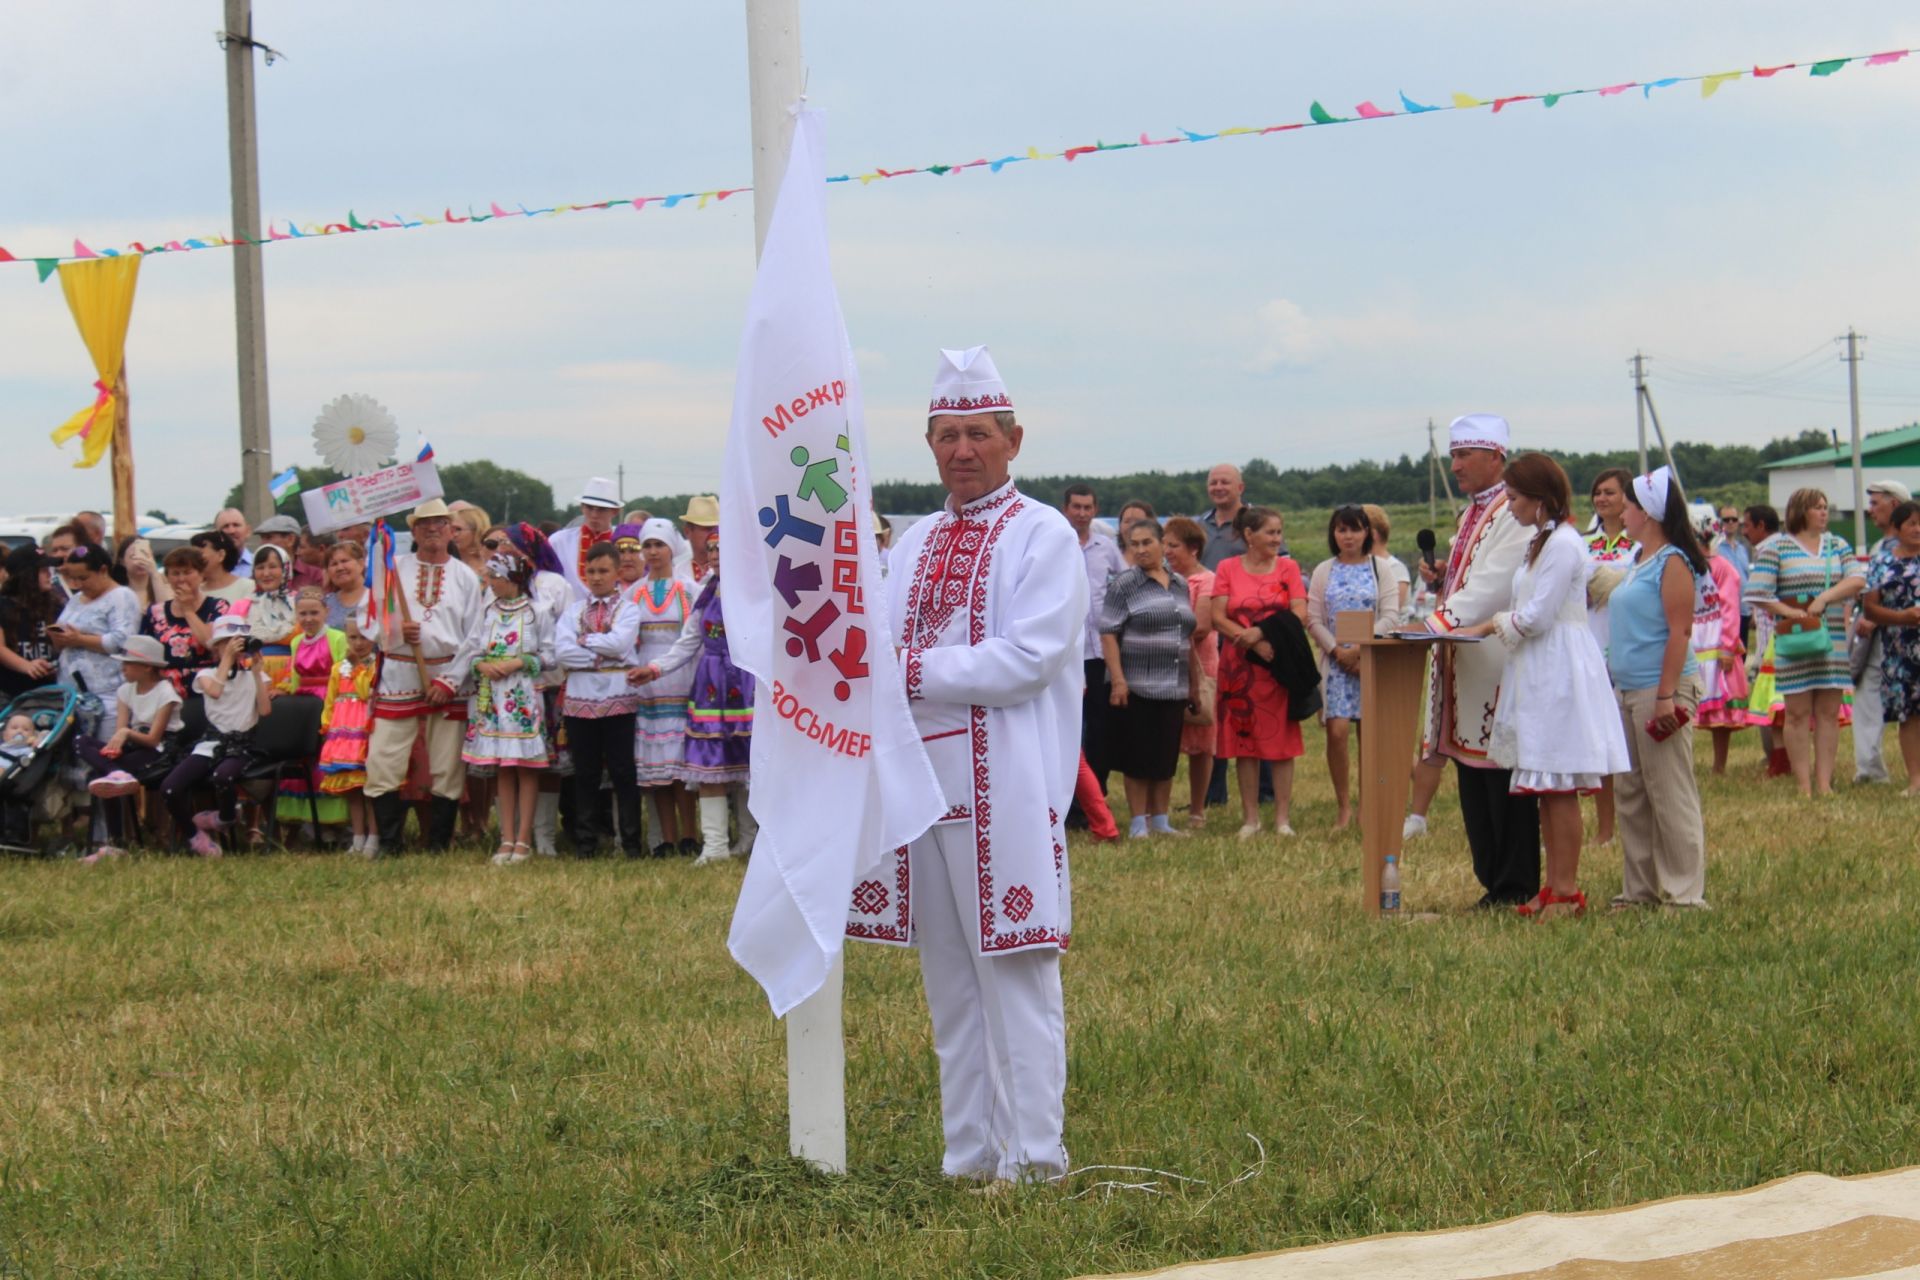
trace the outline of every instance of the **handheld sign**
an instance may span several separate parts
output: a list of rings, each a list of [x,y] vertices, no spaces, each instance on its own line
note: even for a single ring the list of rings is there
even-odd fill
[[[444,495],[434,462],[402,462],[364,475],[349,478],[301,495],[310,529],[315,533],[330,532],[349,525],[370,522],[380,517],[410,509],[429,499]]]

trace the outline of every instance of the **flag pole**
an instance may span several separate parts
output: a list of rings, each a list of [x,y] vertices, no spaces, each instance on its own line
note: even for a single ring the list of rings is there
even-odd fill
[[[788,1082],[791,1154],[829,1173],[846,1171],[845,1054],[842,1009],[843,963],[837,955],[819,991],[787,1014]],[[802,98],[804,79],[800,34],[799,0],[746,0],[756,260],[763,249],[795,128],[790,108]]]

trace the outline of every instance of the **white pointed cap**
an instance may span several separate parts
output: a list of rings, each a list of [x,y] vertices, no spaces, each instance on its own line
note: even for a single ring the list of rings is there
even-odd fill
[[[1503,417],[1491,414],[1469,414],[1454,419],[1449,428],[1449,448],[1476,448],[1492,450],[1505,456],[1509,451],[1511,427]]]
[[[961,350],[942,349],[934,379],[929,415],[968,415],[992,412],[1012,412],[1013,405],[987,347],[981,345]]]

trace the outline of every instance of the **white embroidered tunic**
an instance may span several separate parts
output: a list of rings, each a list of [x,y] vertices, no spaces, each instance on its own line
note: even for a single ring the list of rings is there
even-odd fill
[[[559,664],[568,671],[563,714],[574,718],[602,718],[634,714],[640,700],[640,690],[627,682],[626,672],[635,665],[635,647],[641,621],[637,606],[619,590],[605,597],[590,597],[564,611],[557,625],[555,647]]]
[[[1427,626],[1440,634],[1487,621],[1511,606],[1514,572],[1521,566],[1532,530],[1518,524],[1510,512],[1505,484],[1498,484],[1475,495],[1462,514],[1447,564],[1444,594]],[[1506,657],[1504,645],[1487,642],[1475,644],[1435,644],[1430,667],[1429,704],[1422,752],[1437,752],[1472,767],[1495,767],[1488,756]]]
[[[979,909],[975,943],[981,956],[1068,945],[1071,931],[1070,886],[1063,821],[1078,770],[1083,669],[1080,656],[1088,609],[1088,585],[1076,535],[1058,511],[1022,497],[1011,482],[979,499],[916,523],[889,554],[889,628],[900,647],[908,700],[948,807],[940,822],[969,824],[974,834]],[[912,885],[906,848],[881,863],[889,876],[856,884],[848,919],[848,937],[903,945],[913,943]]]
[[[396,557],[395,587],[405,593],[412,620],[420,626],[419,654],[424,658],[429,678],[457,695],[467,675],[454,661],[466,637],[476,623],[488,595],[478,576],[456,557],[436,566],[424,563],[411,553]],[[381,640],[382,657],[373,713],[379,718],[406,718],[438,712],[456,716],[464,716],[465,700],[454,698],[435,709],[424,698],[413,648],[400,637],[400,616],[396,613],[393,643]]]

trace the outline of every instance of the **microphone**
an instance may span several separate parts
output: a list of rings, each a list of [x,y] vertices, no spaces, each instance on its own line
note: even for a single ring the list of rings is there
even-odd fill
[[[1416,543],[1422,554],[1425,564],[1431,569],[1437,567],[1436,550],[1436,537],[1433,530],[1423,528],[1418,531],[1416,537]]]

